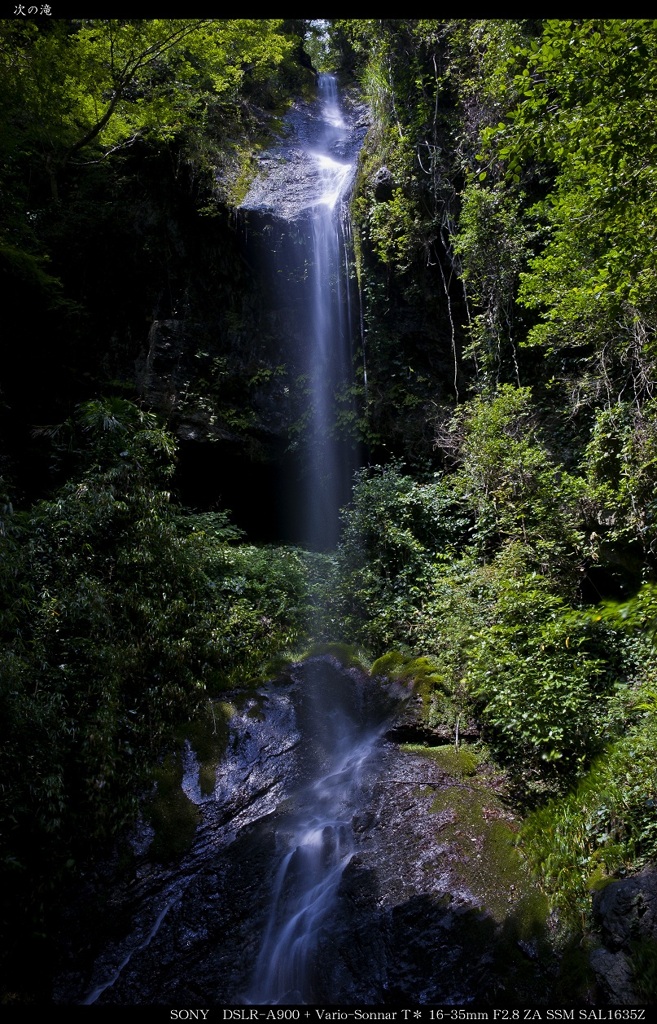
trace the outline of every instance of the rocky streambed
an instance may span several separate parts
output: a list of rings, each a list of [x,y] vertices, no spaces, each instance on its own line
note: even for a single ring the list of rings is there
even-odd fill
[[[325,909],[313,919],[313,936],[303,935],[304,975],[301,989],[287,988],[278,1002],[330,1005],[477,1004],[544,1004],[553,998],[560,965],[550,943],[544,901],[527,876],[512,842],[518,823],[504,797],[504,778],[471,747],[425,747],[398,743],[400,715],[405,737],[413,736],[414,710],[402,688],[373,682],[357,669],[346,669],[326,656],[295,667],[290,677],[243,698],[232,714],[227,749],[216,769],[213,792],[203,794],[196,757],[188,748],[183,785],[188,799],[198,806],[199,820],[190,849],[174,863],[157,863],[144,842],[120,880],[106,887],[101,907],[97,881],[90,880],[71,904],[62,967],[55,984],[54,1001],[61,1004],[213,1005],[258,1002],[257,958],[262,963],[263,936],[290,913],[284,901],[272,912],[273,894],[285,855],[293,866],[282,887],[295,888],[295,832],[300,803],[325,768],[332,737],[333,701],[375,737],[357,769],[357,783],[336,798],[340,837],[348,830],[348,845]],[[328,850],[334,833],[322,822],[318,839]],[[325,777],[338,787],[345,773],[343,762]]]

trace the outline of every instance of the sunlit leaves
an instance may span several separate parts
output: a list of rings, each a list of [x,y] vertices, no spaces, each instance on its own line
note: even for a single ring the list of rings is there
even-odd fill
[[[524,771],[544,771],[544,766],[564,761],[559,770],[567,776],[578,771],[599,745],[607,717],[606,696],[612,690],[614,679],[605,662],[609,637],[604,629],[596,629],[587,617],[578,615],[568,609],[562,601],[536,586],[531,588],[528,581],[515,587],[508,584],[501,594],[497,608],[497,622],[481,633],[472,649],[467,671],[468,686],[483,703],[481,715],[499,752],[507,758],[523,757]]]
[[[554,462],[540,434],[530,389],[503,385],[492,395],[480,396],[462,406],[451,425],[455,435],[460,435],[460,468],[456,476],[456,487],[467,499],[476,514],[475,536],[484,554],[509,541],[521,541],[529,550],[533,549],[537,564],[546,575],[561,575],[564,583],[577,570],[574,556],[582,542],[578,530],[574,483]]]
[[[657,34],[651,22],[627,19],[614,21],[546,21],[540,39],[516,51],[514,84],[521,95],[508,112],[508,121],[485,141],[506,162],[507,174],[513,176],[514,167],[526,167],[529,161],[545,161],[554,168],[554,183],[540,213],[551,228],[551,240],[521,276],[519,299],[529,307],[542,311],[542,322],[528,334],[528,342],[544,345],[601,344],[628,303],[645,314],[657,296],[657,283],[651,269],[657,223],[654,198],[657,193],[654,130],[657,102],[654,84],[657,65]]]
[[[624,873],[654,859],[657,852],[657,821],[654,813],[657,800],[654,753],[657,734],[655,719],[651,717],[633,729],[598,758],[587,775],[570,795],[554,801],[531,816],[521,831],[521,844],[530,861],[540,872],[543,884],[564,923],[572,927],[584,923],[590,913],[590,890],[620,869]]]
[[[15,107],[10,116],[23,146],[34,149],[35,154],[59,162],[69,159],[88,160],[130,143],[145,133],[160,139],[169,138],[199,116],[208,103],[229,95],[234,99],[246,73],[255,82],[274,72],[290,51],[292,44],[281,32],[282,21],[261,19],[181,20],[148,19],[116,20],[54,21],[52,30],[22,35],[18,57],[10,52],[10,46],[0,47],[0,75],[9,79]]]

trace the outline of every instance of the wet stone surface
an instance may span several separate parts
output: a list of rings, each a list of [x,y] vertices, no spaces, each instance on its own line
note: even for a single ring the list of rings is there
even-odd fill
[[[320,985],[321,997],[345,1004],[367,1002],[395,1005],[414,1003],[463,1004],[515,998],[522,992],[532,1004],[546,997],[550,982],[546,963],[536,964],[523,946],[513,921],[516,905],[524,894],[514,885],[496,895],[508,904],[508,916],[491,915],[473,881],[468,862],[482,855],[470,836],[445,836],[445,825],[455,821],[456,812],[434,811],[434,795],[463,785],[426,758],[407,753],[387,741],[380,752],[366,805],[355,824],[360,849],[345,872],[332,919],[318,957],[324,976]],[[492,803],[497,805],[497,797],[491,790]],[[505,880],[499,879],[500,890],[504,890]]]
[[[315,101],[297,100],[285,115],[282,134],[277,144],[261,154],[259,158],[259,172],[242,204],[242,209],[271,214],[288,222],[307,215],[320,199],[324,188],[321,171],[315,156],[317,150],[324,150],[323,140],[326,130],[326,123],[321,106]],[[351,178],[355,172],[356,158],[368,127],[366,108],[361,102],[350,102],[349,97],[343,97],[340,111],[336,110],[333,122],[334,134],[329,149],[330,156],[337,162],[345,165],[345,172]]]
[[[497,897],[508,905],[508,914],[493,914],[485,907],[471,868],[484,847],[465,830],[457,835],[454,809],[435,806],[437,795],[488,786],[486,779],[458,781],[430,758],[406,752],[383,736],[397,692],[383,690],[354,671],[340,669],[324,660],[318,693],[320,714],[329,681],[351,715],[364,716],[367,727],[378,720],[381,734],[358,769],[358,784],[345,804],[338,800],[352,844],[328,911],[316,921],[316,934],[306,950],[304,991],[281,991],[279,1001],[325,1004],[463,1003],[497,999],[524,986],[536,1003],[547,986],[545,972],[514,928],[515,901],[520,897],[514,885]],[[121,923],[103,943],[101,920],[93,949],[77,959],[72,944],[54,993],[55,1003],[93,1002],[99,1005],[204,1005],[257,1002],[257,979],[253,975],[270,914],[274,882],[295,818],[298,790],[320,766],[327,737],[302,738],[312,712],[308,668],[299,667],[288,687],[271,686],[249,700],[232,722],[232,739],[212,797],[200,799],[201,820],[193,848],[178,866],[150,864],[147,853],[136,860],[133,876],[112,892],[110,918]],[[491,784],[489,803],[498,819],[506,815]],[[304,752],[311,752],[312,770],[304,760]],[[68,927],[75,928],[74,909]]]

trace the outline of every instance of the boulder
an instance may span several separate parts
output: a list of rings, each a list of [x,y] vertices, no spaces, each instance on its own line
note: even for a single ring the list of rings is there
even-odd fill
[[[388,201],[392,198],[394,186],[394,181],[392,173],[386,166],[383,166],[376,171],[372,177],[372,182],[374,197],[377,202],[384,202]]]

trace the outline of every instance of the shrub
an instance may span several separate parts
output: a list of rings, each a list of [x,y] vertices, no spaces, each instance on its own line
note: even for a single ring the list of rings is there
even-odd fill
[[[456,497],[446,479],[437,478],[431,483],[418,483],[395,467],[374,467],[357,474],[352,504],[344,514],[344,533],[338,550],[335,582],[328,598],[329,614],[341,631],[340,638],[365,644],[375,653],[397,644],[408,644],[418,611],[431,588],[437,553],[452,552],[466,541],[469,522],[462,503]]]
[[[616,692],[614,685],[622,669],[619,639],[613,630],[568,607],[562,599],[550,593],[539,576],[507,582],[499,595],[494,622],[480,633],[472,644],[466,675],[466,686],[478,702],[480,716],[492,745],[505,761],[521,765],[527,782],[534,776],[563,786],[582,769],[609,736],[609,702]]]
[[[655,750],[657,743],[657,718],[651,712],[624,736],[611,745],[593,764],[572,794],[552,801],[528,817],[521,834],[521,843],[527,857],[539,875],[552,903],[559,911],[564,923],[579,925],[586,922],[590,908],[590,890],[614,873],[634,870],[657,857],[657,778],[655,774]]]

